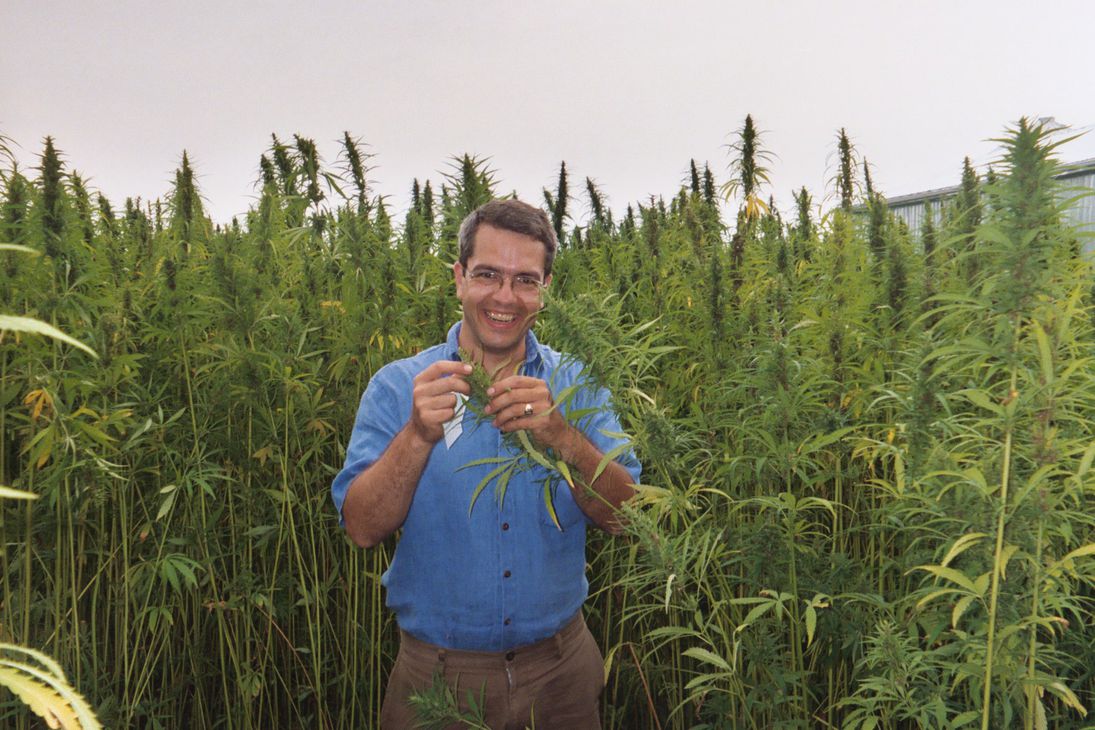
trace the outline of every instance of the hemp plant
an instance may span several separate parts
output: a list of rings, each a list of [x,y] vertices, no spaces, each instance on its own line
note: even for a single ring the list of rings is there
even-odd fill
[[[50,727],[72,728],[76,730],[99,730],[101,726],[88,702],[69,681],[60,665],[46,654],[31,648],[7,642],[0,642],[0,685],[16,695],[35,714],[44,719]],[[97,358],[96,353],[84,344],[50,325],[35,318],[0,314],[0,335],[9,331],[13,332],[40,335],[75,346]],[[0,500],[9,499],[32,501],[39,499],[39,494],[0,485]],[[37,254],[35,250],[23,246],[0,243],[0,251]],[[29,509],[26,520],[30,520]]]
[[[503,442],[511,453],[507,456],[491,457],[474,460],[464,465],[463,469],[486,465],[494,466],[475,487],[468,510],[470,514],[482,492],[488,484],[495,481],[495,495],[500,506],[503,501],[512,476],[541,466],[547,473],[542,480],[542,492],[545,505],[556,529],[563,530],[554,503],[554,489],[561,479],[571,488],[576,488],[571,467],[550,448],[540,450],[524,429],[512,432],[503,434]],[[472,393],[465,401],[465,406],[474,414],[477,425],[492,417],[483,411],[489,401],[487,391],[498,375],[510,363],[504,363],[489,373],[480,360],[462,348],[458,351],[462,360],[472,364],[473,369],[468,379]],[[587,415],[589,411],[567,411],[561,407],[571,401],[579,388],[579,384],[573,384],[555,395],[553,407],[537,417],[546,417],[552,410],[559,409],[571,424],[582,416]],[[607,460],[599,466],[595,479],[607,464]]]

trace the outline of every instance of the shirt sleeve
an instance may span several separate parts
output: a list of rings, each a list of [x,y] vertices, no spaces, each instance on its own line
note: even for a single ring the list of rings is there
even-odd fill
[[[627,446],[613,458],[624,467],[631,476],[633,483],[639,483],[641,475],[641,466],[635,454],[629,437],[624,432],[612,402],[611,393],[605,388],[597,385],[593,380],[583,376],[578,378],[585,383],[577,395],[572,409],[591,410],[588,415],[582,417],[577,424],[579,428],[602,454],[608,454],[622,446]]]
[[[342,509],[348,489],[354,478],[378,460],[404,424],[400,419],[399,399],[385,369],[381,369],[371,379],[361,399],[346,453],[344,465],[332,482],[331,493],[339,518],[339,524],[343,526]]]

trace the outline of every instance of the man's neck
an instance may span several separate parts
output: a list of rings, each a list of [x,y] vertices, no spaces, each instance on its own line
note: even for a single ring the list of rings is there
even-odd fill
[[[479,343],[464,342],[462,336],[458,342],[460,347],[471,355],[472,359],[480,363],[488,373],[493,374],[493,379],[497,380],[514,374],[517,369],[524,363],[527,355],[526,342],[522,340],[520,347],[510,353],[500,354],[494,354],[483,349]]]
[[[470,350],[476,358],[481,357],[484,369],[489,373],[493,374],[493,380],[497,380],[514,374],[520,365],[524,363],[525,357],[524,346],[519,352],[513,353],[508,356],[500,355],[493,356],[486,352]]]

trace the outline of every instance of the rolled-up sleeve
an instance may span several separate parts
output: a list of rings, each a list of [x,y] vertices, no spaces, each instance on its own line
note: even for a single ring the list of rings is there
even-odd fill
[[[612,402],[612,397],[608,390],[578,376],[583,380],[583,385],[572,409],[590,410],[590,412],[579,420],[578,427],[598,450],[607,455],[623,446],[627,447],[614,456],[614,460],[624,466],[632,478],[633,483],[639,483],[641,475],[641,466],[631,445],[630,438],[625,434]]]
[[[380,369],[370,381],[361,399],[346,453],[344,465],[332,482],[331,489],[332,497],[342,525],[342,509],[348,489],[355,477],[374,463],[381,456],[403,425],[400,416],[402,409],[399,399],[385,369]]]

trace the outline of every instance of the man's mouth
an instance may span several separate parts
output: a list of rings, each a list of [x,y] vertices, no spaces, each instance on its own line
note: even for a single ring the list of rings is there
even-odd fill
[[[492,321],[505,324],[510,323],[516,320],[517,315],[513,313],[506,313],[489,310],[484,310],[487,318]]]

